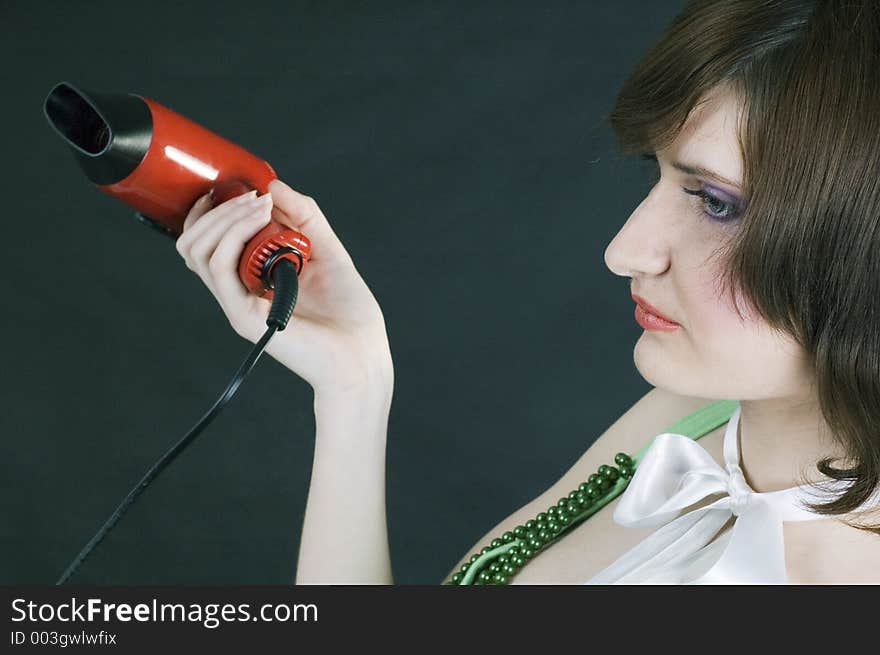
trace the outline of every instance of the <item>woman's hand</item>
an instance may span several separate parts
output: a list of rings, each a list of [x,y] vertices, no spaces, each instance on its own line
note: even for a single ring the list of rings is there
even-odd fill
[[[357,271],[351,258],[313,199],[297,192],[279,180],[272,180],[268,193],[258,199],[253,192],[236,197],[212,209],[209,195],[199,198],[188,214],[176,247],[190,269],[198,275],[216,298],[235,332],[255,344],[268,328],[266,322],[272,302],[249,292],[238,277],[238,265],[245,244],[272,219],[301,232],[311,241],[311,255],[299,278],[298,299],[288,326],[273,336],[264,351],[308,382],[317,394],[330,395],[368,390],[388,394],[393,386],[393,368],[383,315],[376,300]]]

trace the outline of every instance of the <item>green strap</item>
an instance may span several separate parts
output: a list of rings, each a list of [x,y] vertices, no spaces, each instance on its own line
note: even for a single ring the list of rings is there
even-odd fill
[[[664,432],[680,434],[696,440],[711,432],[721,425],[727,422],[732,414],[739,405],[739,401],[733,400],[717,400],[680,419],[664,430]],[[633,457],[633,461],[637,464],[648,449],[657,435],[654,435]]]

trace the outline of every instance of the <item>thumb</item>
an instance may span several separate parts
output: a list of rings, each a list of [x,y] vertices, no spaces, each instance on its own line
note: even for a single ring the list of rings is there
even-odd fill
[[[268,191],[272,194],[274,209],[280,210],[279,222],[303,233],[312,242],[310,261],[331,261],[352,262],[351,257],[333,230],[317,203],[310,197],[296,191],[279,179],[273,179],[268,186]]]

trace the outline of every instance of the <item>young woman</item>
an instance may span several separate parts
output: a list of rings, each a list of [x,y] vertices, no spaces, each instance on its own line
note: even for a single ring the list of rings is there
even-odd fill
[[[629,278],[638,320],[645,328],[634,349],[635,367],[655,388],[615,422],[553,487],[486,533],[449,574],[461,582],[482,547],[505,533],[530,536],[502,565],[474,580],[479,583],[880,583],[880,44],[880,4],[869,0],[694,0],[675,19],[624,84],[609,118],[625,154],[642,154],[656,165],[657,180],[606,249],[605,260],[612,273]],[[269,302],[247,294],[235,275],[242,246],[273,215],[311,237],[314,255],[301,280],[295,320],[270,342],[267,352],[313,386],[316,421],[315,457],[298,562],[296,583],[393,583],[385,520],[384,473],[386,428],[395,377],[382,312],[316,202],[275,180],[268,199],[234,199],[213,209],[205,199],[193,206],[177,249],[214,294],[237,333],[255,343],[263,333]],[[536,515],[560,503],[602,464],[614,465],[616,453],[633,453],[649,443],[624,492],[550,545],[528,548]],[[684,415],[718,416],[713,399],[739,400],[699,435],[663,432]]]

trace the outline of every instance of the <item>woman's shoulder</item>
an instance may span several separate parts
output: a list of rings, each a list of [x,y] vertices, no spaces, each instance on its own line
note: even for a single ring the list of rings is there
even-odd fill
[[[688,417],[715,403],[713,399],[683,396],[664,389],[653,388],[639,399],[602,433],[562,478],[551,487],[529,510],[513,519],[520,522],[538,510],[564,496],[598,469],[601,464],[614,464],[614,457],[619,451],[632,455],[651,442],[654,437]],[[624,527],[615,523],[612,517],[619,495],[566,536],[537,556],[512,580],[512,584],[526,584],[579,583],[590,578],[621,554],[649,535],[656,528],[638,528]]]
[[[564,490],[563,496],[584,481],[603,464],[613,465],[616,453],[623,452],[632,456],[651,443],[654,437],[666,431],[684,418],[689,417],[717,401],[711,399],[681,395],[655,386],[642,396],[592,442],[562,477],[551,486],[545,494],[555,502]]]
[[[616,454],[622,452],[634,457],[640,456],[650,445],[656,436],[668,431],[674,431],[691,436],[709,434],[706,418],[715,426],[713,434],[717,434],[725,416],[730,412],[731,402],[718,403],[715,399],[680,395],[665,389],[655,387],[642,396],[615,421],[594,441],[568,470],[545,494],[554,501],[584,481],[603,464],[613,465]]]
[[[590,446],[572,468],[573,476],[578,478],[586,471],[596,467],[594,462],[613,463],[615,454],[622,452],[632,455],[644,447],[657,435],[691,417],[716,402],[714,399],[681,395],[659,387],[654,387],[642,396],[606,429]]]
[[[595,439],[566,473],[537,497],[494,526],[467,551],[451,572],[457,571],[471,555],[490,543],[492,539],[531,519],[577,487],[603,464],[614,464],[614,456],[621,451],[632,455],[653,438],[681,419],[714,402],[710,399],[678,395],[667,390],[655,387],[644,394]],[[631,537],[638,531],[628,530],[626,536]],[[600,510],[600,514],[610,509],[609,505]],[[596,515],[587,522],[597,523]]]

